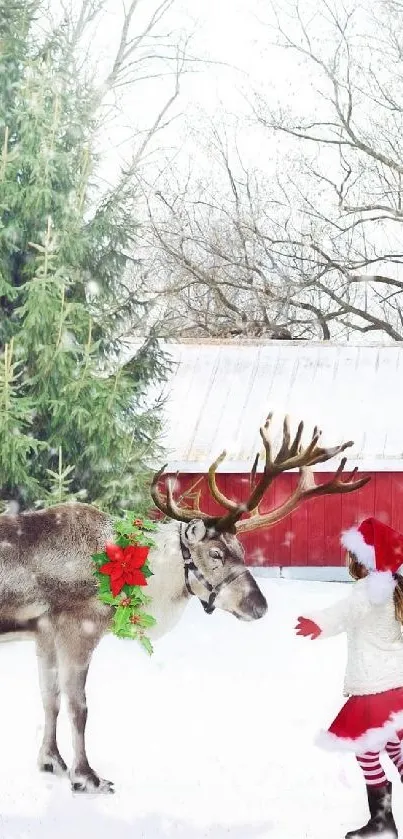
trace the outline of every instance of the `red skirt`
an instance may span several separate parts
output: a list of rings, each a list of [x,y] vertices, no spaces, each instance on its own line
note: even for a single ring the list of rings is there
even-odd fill
[[[360,696],[353,696],[348,699],[327,731],[321,733],[318,739],[318,744],[325,748],[354,751],[358,755],[369,751],[378,752],[383,750],[387,742],[403,735],[403,686],[380,693]]]

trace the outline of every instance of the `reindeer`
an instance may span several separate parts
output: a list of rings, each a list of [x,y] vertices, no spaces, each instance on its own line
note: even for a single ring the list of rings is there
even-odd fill
[[[111,609],[98,600],[91,555],[103,550],[106,542],[114,538],[111,519],[94,506],[76,503],[65,503],[47,509],[0,516],[0,637],[31,637],[35,639],[45,720],[43,739],[38,758],[39,770],[65,775],[67,768],[58,748],[56,733],[61,691],[66,695],[72,731],[74,757],[69,774],[73,792],[113,792],[113,783],[99,777],[88,762],[85,745],[85,730],[87,715],[85,685],[92,652],[111,624]],[[208,479],[211,494],[225,512],[216,518],[177,505],[169,482],[164,495],[160,487],[165,467],[153,477],[151,492],[155,505],[170,521],[157,524],[156,543],[149,556],[153,576],[149,580],[148,590],[152,600],[150,611],[158,621],[151,635],[161,636],[176,624],[190,598],[196,595],[208,615],[216,608],[230,612],[240,620],[257,620],[267,612],[267,603],[254,578],[244,565],[244,552],[237,535],[258,526],[271,526],[307,499],[323,494],[353,492],[365,484],[368,478],[355,479],[356,469],[348,479],[343,478],[344,457],[332,480],[316,486],[308,469],[315,464],[326,461],[351,446],[351,442],[329,449],[319,446],[319,433],[316,428],[306,449],[301,444],[303,423],[291,441],[288,419],[284,423],[282,445],[274,458],[269,437],[271,414],[260,431],[265,449],[265,465],[261,477],[257,477],[257,456],[251,474],[251,493],[245,505],[226,498],[216,485],[216,471],[225,456],[225,451],[209,468]],[[261,516],[258,509],[261,499],[277,475],[292,468],[300,469],[299,483],[292,495],[279,507]]]

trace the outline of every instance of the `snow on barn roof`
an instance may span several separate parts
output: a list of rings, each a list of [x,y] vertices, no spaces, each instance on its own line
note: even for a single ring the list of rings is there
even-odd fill
[[[331,446],[352,439],[355,446],[346,451],[349,465],[365,470],[403,471],[403,349],[398,345],[363,345],[253,340],[247,341],[222,341],[167,343],[164,347],[175,364],[165,387],[164,432],[162,439],[170,471],[204,472],[222,450],[227,449],[227,457],[219,470],[225,472],[249,472],[256,452],[261,448],[259,428],[270,410],[274,412],[273,429],[274,446],[279,446],[283,416],[289,413],[293,431],[301,419],[305,421],[306,442],[316,424],[323,430],[323,444]],[[330,468],[324,464],[317,470]]]

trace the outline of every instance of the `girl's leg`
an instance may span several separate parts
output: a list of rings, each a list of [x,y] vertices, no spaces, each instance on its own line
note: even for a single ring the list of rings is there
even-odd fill
[[[373,752],[368,752],[362,755],[356,755],[357,761],[364,775],[365,781],[367,787],[372,786],[384,786],[387,784],[388,780],[380,762],[380,757],[379,753]]]
[[[369,822],[360,828],[350,831],[346,835],[346,839],[372,839],[376,835],[388,835],[388,837],[397,837],[398,835],[391,808],[391,784],[387,779],[381,764],[379,753],[375,752],[369,752],[355,757],[363,773],[365,781],[370,815]]]
[[[403,780],[403,760],[402,747],[401,740],[396,738],[386,744],[385,749],[389,757],[396,767]]]

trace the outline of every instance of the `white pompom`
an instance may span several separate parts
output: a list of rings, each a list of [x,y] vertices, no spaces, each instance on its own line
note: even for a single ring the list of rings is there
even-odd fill
[[[390,571],[383,572],[371,571],[367,578],[367,584],[368,598],[372,604],[377,605],[384,603],[391,597],[396,586],[396,581]]]

